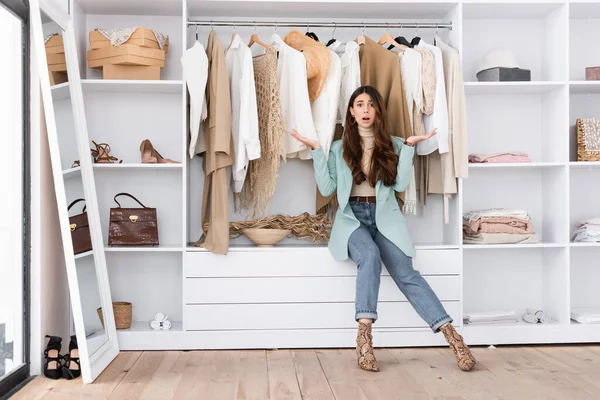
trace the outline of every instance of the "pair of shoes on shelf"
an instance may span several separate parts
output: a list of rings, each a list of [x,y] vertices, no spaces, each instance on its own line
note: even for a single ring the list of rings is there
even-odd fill
[[[74,379],[80,376],[81,372],[78,347],[76,336],[74,335],[70,336],[69,353],[62,355],[60,355],[62,338],[61,337],[46,335],[49,340],[46,348],[44,352],[45,357],[44,370],[44,374],[47,378],[54,379],[60,379],[61,377],[68,380]]]
[[[141,158],[142,163],[151,164],[180,164],[180,162],[174,161],[170,159],[163,157],[153,146],[150,140],[146,139],[142,141],[140,146]]]
[[[99,144],[94,141],[92,141],[96,148],[97,149],[91,149],[91,153],[95,163],[113,163],[118,160],[118,164],[124,162],[113,156],[109,155],[110,151],[110,146],[106,143],[101,143]]]

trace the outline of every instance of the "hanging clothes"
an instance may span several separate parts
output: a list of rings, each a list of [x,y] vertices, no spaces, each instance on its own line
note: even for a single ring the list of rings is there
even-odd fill
[[[259,137],[257,107],[252,55],[247,45],[243,43],[239,35],[234,33],[229,47],[225,54],[231,92],[232,126],[232,133],[235,158],[232,169],[233,193],[239,193],[242,189],[246,177],[249,161],[259,158],[261,154],[261,149]]]
[[[414,135],[426,135],[424,123],[424,115],[431,115],[434,109],[435,96],[436,90],[436,77],[435,62],[433,54],[427,49],[420,47],[414,47],[413,49],[421,54],[422,62],[422,74],[423,106],[422,112],[415,109],[413,113],[413,117],[416,122],[414,124]],[[416,154],[414,163],[415,167],[416,182],[418,195],[420,204],[425,207],[428,193],[428,179],[427,157]]]
[[[386,108],[388,119],[388,126],[392,135],[407,138],[413,135],[407,103],[403,86],[401,71],[398,64],[398,55],[384,48],[371,39],[365,36],[365,43],[360,45],[360,51],[361,85],[370,85],[376,88],[382,96],[382,100]],[[404,203],[405,201],[405,192],[396,192],[397,199]]]
[[[433,114],[424,116],[425,133],[429,132],[437,127],[437,134],[433,137],[417,144],[415,152],[419,155],[427,155],[433,153],[436,149],[441,153],[446,153],[449,151],[448,136],[448,113],[446,91],[444,80],[444,69],[441,51],[439,48],[428,44],[421,39],[419,42],[418,47],[424,48],[433,54],[435,62],[436,84],[436,90]]]
[[[341,65],[341,79],[340,94],[337,118],[337,123],[344,126],[348,107],[348,103],[351,96],[356,89],[361,86],[359,45],[353,41],[343,43],[336,41],[329,46],[329,49],[333,51],[340,57]]]
[[[422,119],[414,118],[415,112],[418,114],[422,112],[423,106],[422,71],[422,58],[420,53],[410,48],[398,52],[399,61],[402,74],[403,85],[407,102],[409,107],[409,115],[414,132],[425,129],[420,126],[414,126],[422,123]],[[411,171],[411,179],[405,193],[406,196],[403,208],[403,213],[417,215],[417,192],[415,172],[414,166]]]
[[[208,117],[204,123],[204,130],[206,143],[205,170],[206,175],[204,183],[202,210],[202,225],[209,224],[208,228],[205,232],[205,238],[199,241],[202,247],[216,254],[227,254],[229,239],[227,168],[233,164],[233,141],[231,133],[231,101],[228,75],[224,51],[222,45],[214,31],[211,30],[206,48],[209,64],[207,89],[208,111]]]
[[[277,74],[277,57],[275,49],[266,49],[265,53],[253,60],[255,87],[258,110],[259,135],[261,148],[261,157],[249,163],[247,177],[242,192],[236,195],[236,208],[247,209],[246,219],[266,216],[269,203],[275,191],[278,170],[280,165],[282,150],[282,139],[285,133],[285,127],[280,99],[280,92]]]
[[[208,77],[208,58],[204,47],[200,42],[196,41],[190,49],[186,50],[180,60],[182,65],[183,78],[186,83],[189,95],[189,115],[190,143],[188,152],[191,158],[206,151],[206,146],[200,122],[205,120],[207,116],[206,97],[206,85]]]
[[[436,43],[443,57],[445,90],[448,96],[447,111],[450,117],[449,134],[449,152],[441,154],[436,151],[429,156],[429,171],[428,194],[442,194],[444,203],[444,222],[449,223],[449,200],[452,194],[457,193],[457,186],[456,177],[466,178],[468,174],[468,158],[466,128],[466,104],[460,59],[457,51],[436,37]]]
[[[334,136],[339,102],[341,81],[341,61],[337,54],[330,50],[330,64],[326,80],[321,90],[319,95],[312,104],[311,108],[315,130],[320,144],[323,149],[326,159],[329,155],[329,150]]]
[[[284,158],[294,158],[311,159],[310,149],[290,135],[294,129],[307,138],[314,140],[318,140],[313,124],[307,84],[306,60],[302,53],[287,45],[279,35],[273,34],[270,40],[271,45],[278,51],[277,74],[279,82],[281,105],[285,126],[285,133],[283,139]]]
[[[340,92],[338,104],[337,119],[333,141],[341,139],[350,97],[357,88],[361,86],[360,75],[360,64],[359,45],[353,41],[343,43],[336,40],[328,48],[333,51],[339,56],[341,63],[341,69]],[[329,196],[323,196],[317,188],[316,190],[316,213],[320,214],[325,213],[337,207],[336,193],[335,192]]]
[[[388,117],[388,126],[392,135],[407,138],[413,135],[408,109],[409,111],[405,96],[400,68],[398,68],[398,58],[396,54],[384,48],[371,39],[365,36],[365,43],[360,45],[360,51],[361,85],[371,85],[378,90],[381,95]]]

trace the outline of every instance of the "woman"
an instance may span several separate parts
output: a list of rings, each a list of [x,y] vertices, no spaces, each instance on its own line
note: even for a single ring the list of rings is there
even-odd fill
[[[358,323],[357,350],[357,363],[363,370],[378,371],[377,362],[373,353],[371,327],[377,318],[377,305],[382,261],[386,266],[391,276],[417,312],[435,333],[442,332],[456,356],[460,368],[466,371],[471,369],[476,362],[469,349],[452,325],[452,320],[437,297],[423,277],[411,266],[415,251],[394,193],[404,191],[409,183],[413,161],[415,144],[427,139],[436,134],[435,130],[424,136],[412,136],[407,139],[391,136],[386,127],[386,117],[379,92],[371,86],[362,86],[353,93],[349,102],[343,139],[333,143],[327,160],[318,142],[304,137],[294,131],[292,136],[310,148],[313,158],[317,185],[322,195],[329,196],[336,190],[339,205],[329,242],[329,249],[336,260],[345,260],[350,256],[358,266],[356,286],[355,318]]]

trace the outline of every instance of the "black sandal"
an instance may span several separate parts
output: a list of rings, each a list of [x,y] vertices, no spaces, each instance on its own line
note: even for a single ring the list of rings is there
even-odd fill
[[[44,376],[51,379],[57,379],[61,378],[62,374],[61,370],[62,368],[62,357],[60,354],[62,338],[61,337],[46,335],[45,337],[49,339],[46,349],[44,351],[45,358],[44,369]]]
[[[71,340],[69,346],[69,352],[62,357],[64,361],[62,368],[62,377],[68,380],[75,379],[79,377],[81,373],[81,369],[80,364],[78,347],[76,335],[72,335]]]

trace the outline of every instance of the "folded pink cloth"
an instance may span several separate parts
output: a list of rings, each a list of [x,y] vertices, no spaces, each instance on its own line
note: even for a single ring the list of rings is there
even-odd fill
[[[495,153],[487,154],[478,153],[470,154],[468,158],[469,163],[512,163],[531,162],[531,160],[526,153],[522,152],[503,152],[499,153]]]
[[[501,233],[524,234],[532,233],[532,224],[530,219],[526,219],[515,217],[482,217],[475,220],[463,220],[463,230],[465,234],[490,233]]]

